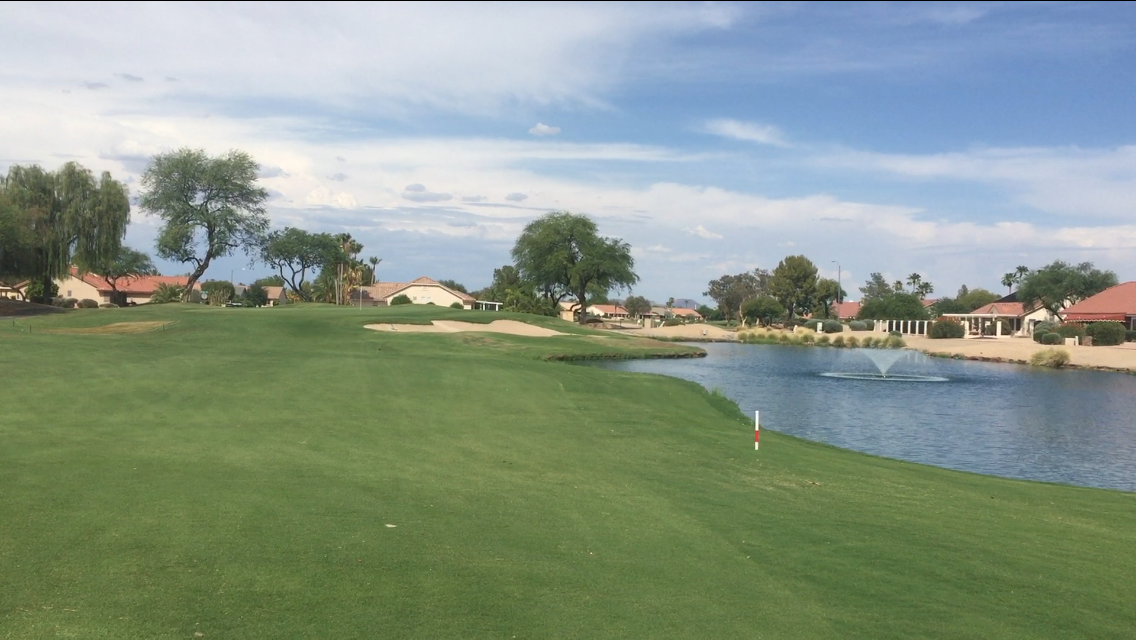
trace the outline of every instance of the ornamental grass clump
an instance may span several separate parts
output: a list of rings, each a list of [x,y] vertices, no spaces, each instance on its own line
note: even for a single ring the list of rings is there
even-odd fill
[[[831,340],[828,335],[820,335],[816,340],[816,346],[830,346]]]
[[[1070,360],[1070,356],[1068,352],[1063,349],[1056,349],[1051,348],[1040,350],[1031,355],[1030,361],[1031,365],[1055,368],[1061,368],[1068,364]]]
[[[858,348],[860,345],[860,341],[854,336],[850,336],[846,342],[846,346],[850,348]]]
[[[833,347],[842,348],[846,346],[846,342],[843,335],[838,335],[833,339],[831,343]]]

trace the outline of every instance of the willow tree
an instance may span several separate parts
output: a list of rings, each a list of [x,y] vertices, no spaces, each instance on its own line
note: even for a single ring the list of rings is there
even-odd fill
[[[53,279],[64,277],[73,265],[86,272],[113,259],[118,254],[130,218],[130,206],[127,188],[104,171],[99,179],[79,164],[70,161],[54,173],[35,166],[11,166],[6,177],[0,179],[0,198],[11,215],[6,217],[17,227],[20,244],[5,252],[0,267],[10,275],[21,275],[42,283],[42,290],[50,292]]]
[[[247,153],[234,150],[217,157],[210,157],[202,150],[183,148],[177,151],[155,156],[143,175],[140,205],[148,214],[158,216],[164,222],[158,233],[157,250],[159,257],[193,265],[184,296],[190,296],[196,283],[215,258],[232,255],[239,248],[249,255],[261,247],[261,239],[269,224],[264,205],[268,195],[266,190],[256,185],[258,165]]]
[[[546,292],[546,297],[555,305],[559,300],[551,300],[555,291],[573,295],[581,305],[580,324],[586,323],[589,292],[628,288],[640,280],[634,272],[634,262],[629,245],[618,239],[600,237],[595,223],[586,216],[563,211],[549,213],[529,223],[518,238],[512,251],[512,256],[523,280],[530,282]]]

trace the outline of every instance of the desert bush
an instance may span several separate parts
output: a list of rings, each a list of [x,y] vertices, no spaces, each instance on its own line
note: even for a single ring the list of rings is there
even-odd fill
[[[874,348],[876,345],[876,340],[871,336],[864,336],[860,341],[860,348]],[[886,342],[886,339],[882,338],[880,339]]]
[[[1136,341],[1136,330],[1127,330],[1125,333],[1125,342],[1132,342]]]
[[[849,329],[852,331],[864,331],[868,330],[867,323],[861,320],[854,320],[848,323]]]
[[[837,335],[832,341],[832,346],[834,347],[841,348],[845,347],[845,339],[843,335]]]
[[[897,336],[890,336],[886,342],[886,348],[895,349],[905,348],[906,344],[905,340],[901,337]]]
[[[811,333],[806,333],[801,335],[800,339],[803,344],[809,345],[814,344],[815,340],[815,334]]]
[[[932,339],[940,339],[963,338],[965,335],[965,328],[960,322],[949,319],[941,319],[932,323],[928,337]]]
[[[149,303],[156,304],[176,302],[181,300],[185,292],[185,288],[179,285],[174,284],[160,283],[151,298]]]
[[[96,300],[90,299],[83,299],[78,302],[78,308],[90,309],[91,308],[98,308],[99,304]]]
[[[1034,341],[1040,343],[1043,335],[1053,332],[1057,325],[1056,323],[1045,321],[1036,324],[1034,327],[1033,337]]]
[[[404,294],[400,294],[391,300],[390,304],[391,306],[400,305],[411,304],[413,303],[409,296]]]
[[[119,305],[112,303],[100,303],[102,304],[98,304],[99,308],[118,308]]]
[[[843,325],[837,320],[830,319],[823,321],[822,331],[827,334],[832,333],[843,333]]]
[[[1064,338],[1076,337],[1080,338],[1086,336],[1086,329],[1084,325],[1077,323],[1066,323],[1057,327],[1054,331]]]
[[[889,332],[889,336],[898,337],[902,338],[903,336],[902,332],[893,330]]]
[[[860,346],[859,340],[854,336],[850,336],[846,342],[846,346],[850,348],[856,348]]]
[[[1053,332],[1042,334],[1040,343],[1046,345],[1060,345],[1064,343],[1064,338],[1060,334]]]
[[[457,302],[455,301],[449,305],[450,308],[457,309],[464,309],[464,307],[461,302]]]
[[[664,321],[663,325],[668,327],[673,326],[677,326],[685,324],[682,320],[675,318],[670,318]]]
[[[823,335],[823,334],[816,338],[815,344],[818,346],[830,346],[831,340],[828,335]]]
[[[54,307],[67,308],[74,308],[78,301],[74,298],[66,297],[54,299],[52,303]]]
[[[1106,321],[1104,322],[1095,322],[1088,325],[1085,330],[1086,335],[1092,337],[1092,344],[1095,346],[1107,346],[1118,345],[1125,341],[1126,334],[1124,326],[1121,323],[1113,321]]]
[[[1040,350],[1031,355],[1030,362],[1032,365],[1056,368],[1062,367],[1068,364],[1070,360],[1069,353],[1062,349],[1054,349],[1050,348]],[[1049,335],[1057,335],[1055,334],[1046,334]]]

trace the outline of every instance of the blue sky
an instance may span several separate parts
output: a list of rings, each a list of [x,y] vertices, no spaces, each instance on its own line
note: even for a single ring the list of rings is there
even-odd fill
[[[261,164],[273,225],[351,233],[381,259],[380,279],[453,278],[474,289],[486,285],[525,223],[549,210],[565,209],[593,216],[605,235],[621,237],[634,247],[642,296],[700,298],[710,278],[757,267],[772,268],[786,255],[804,253],[832,278],[838,261],[850,297],[873,270],[895,280],[917,271],[947,295],[964,283],[1000,291],[1000,276],[1020,264],[1036,268],[1055,259],[1094,262],[1133,280],[1136,188],[1136,11],[1130,3],[760,3],[384,5],[12,5],[0,25],[0,167],[33,162],[52,168],[72,159],[135,184],[150,155],[184,146],[248,150]],[[250,280],[268,270],[238,257],[218,261],[207,277]],[[156,221],[135,210],[127,243],[152,253]],[[166,273],[184,273],[188,266],[162,263]]]

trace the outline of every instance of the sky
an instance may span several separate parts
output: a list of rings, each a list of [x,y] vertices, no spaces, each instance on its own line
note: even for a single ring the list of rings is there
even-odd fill
[[[1136,117],[1136,5],[1125,3],[843,3],[321,4],[10,4],[0,25],[0,172],[17,163],[56,168],[71,160],[121,179],[137,195],[139,178],[152,155],[191,146],[215,155],[240,148],[258,161],[273,226],[351,234],[364,245],[363,256],[379,256],[379,279],[450,278],[474,289],[488,285],[526,223],[552,210],[565,210],[592,216],[603,234],[630,243],[640,280],[632,292],[653,299],[702,299],[710,279],[755,268],[773,269],[786,255],[805,254],[854,298],[872,271],[896,281],[917,272],[943,296],[964,285],[1005,292],[999,280],[1019,265],[1036,268],[1058,259],[1113,269],[1123,281],[1136,279]],[[216,261],[206,277],[248,282],[270,271],[241,255]],[[126,244],[153,254],[159,220],[134,207]],[[187,273],[190,265],[157,261],[164,273]]]

